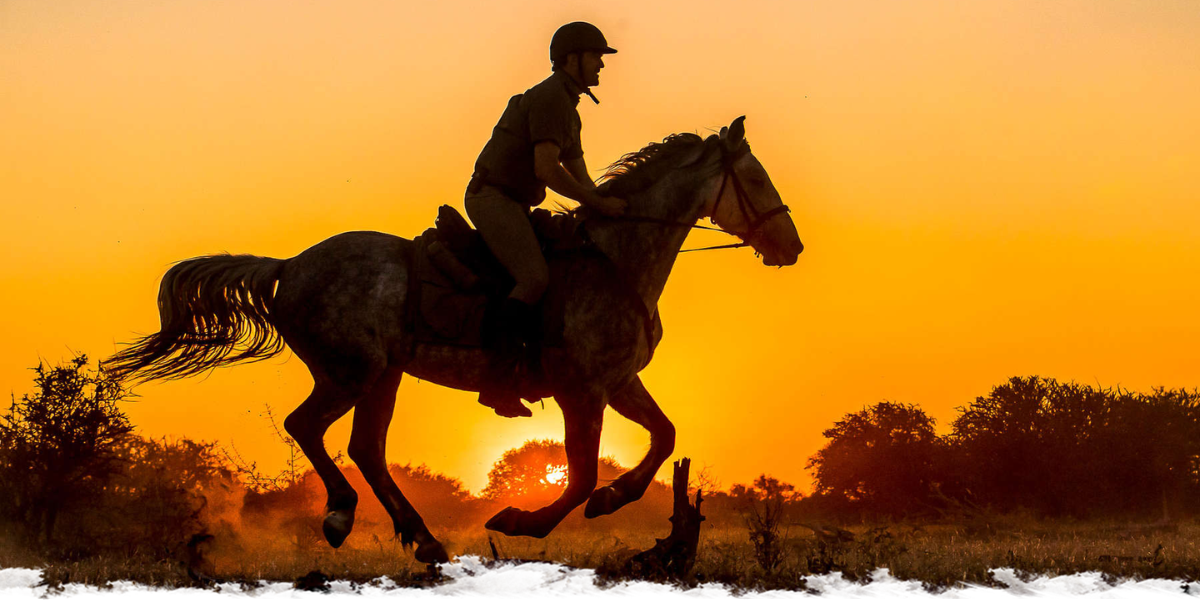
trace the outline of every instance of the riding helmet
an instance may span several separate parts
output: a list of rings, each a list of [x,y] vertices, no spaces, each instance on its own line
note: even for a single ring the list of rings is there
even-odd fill
[[[550,57],[552,61],[556,61],[574,52],[593,51],[603,54],[615,53],[618,51],[608,46],[606,39],[598,28],[590,23],[580,21],[566,24],[559,28],[553,35],[550,46]]]

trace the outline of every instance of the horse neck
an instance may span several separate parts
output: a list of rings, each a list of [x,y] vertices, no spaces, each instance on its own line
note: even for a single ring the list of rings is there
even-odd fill
[[[588,233],[597,246],[613,261],[623,275],[625,280],[645,302],[649,311],[653,313],[681,248],[690,230],[690,226],[700,218],[704,207],[703,182],[677,174],[669,182],[665,181],[627,198],[629,204],[626,215],[637,217],[649,217],[682,224],[671,225],[612,219],[601,219],[588,223]]]

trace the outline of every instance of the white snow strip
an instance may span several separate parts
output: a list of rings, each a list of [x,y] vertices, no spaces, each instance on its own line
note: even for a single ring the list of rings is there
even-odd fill
[[[1200,586],[1169,580],[1124,581],[1112,587],[1097,573],[1035,578],[1024,582],[1010,569],[992,570],[995,579],[1009,586],[1005,589],[976,586],[950,589],[938,594],[927,592],[919,582],[895,580],[884,568],[874,572],[869,583],[850,582],[837,573],[806,577],[809,592],[775,591],[735,595],[717,583],[686,590],[647,582],[629,582],[602,589],[594,583],[594,571],[544,563],[505,564],[489,567],[479,557],[465,556],[442,568],[450,582],[431,588],[402,588],[384,576],[369,585],[357,586],[347,582],[330,582],[332,597],[441,599],[446,598],[486,598],[532,600],[568,597],[678,599],[739,598],[757,600],[812,600],[814,592],[829,599],[938,598],[949,600],[993,600],[1015,598],[1094,598],[1149,599],[1200,596]],[[163,598],[194,600],[218,600],[243,597],[258,600],[317,600],[325,595],[295,590],[290,582],[268,583],[244,592],[238,584],[224,584],[215,589],[162,589],[126,582],[115,582],[110,589],[68,583],[59,594],[38,586],[42,576],[40,569],[0,569],[0,600],[31,600],[96,598],[109,599],[118,595],[124,600]]]

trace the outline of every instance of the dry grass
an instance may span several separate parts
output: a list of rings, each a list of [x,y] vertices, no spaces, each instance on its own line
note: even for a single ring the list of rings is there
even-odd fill
[[[1009,567],[1024,575],[1056,575],[1097,571],[1111,578],[1164,578],[1188,581],[1200,579],[1200,525],[1192,523],[1161,527],[1114,524],[1053,523],[1018,519],[996,519],[984,527],[951,524],[852,528],[854,540],[824,541],[807,528],[793,526],[784,531],[782,561],[770,572],[759,566],[745,528],[705,529],[692,580],[680,583],[720,582],[746,589],[803,589],[805,576],[834,571],[851,580],[866,580],[877,568],[887,568],[895,578],[921,581],[932,590],[967,583],[997,586],[988,569]],[[385,575],[400,585],[426,585],[432,583],[424,568],[395,541],[368,534],[353,535],[344,547],[335,551],[322,543],[263,542],[264,536],[247,536],[238,543],[214,540],[190,574],[186,559],[145,563],[136,559],[92,559],[42,564],[14,548],[0,546],[0,566],[42,566],[48,585],[72,582],[99,585],[121,579],[168,586],[208,585],[213,580],[242,582],[250,587],[261,581],[294,581],[315,570],[332,579],[368,582]],[[485,531],[475,529],[441,533],[451,553],[509,560],[550,561],[575,567],[611,570],[667,532],[666,526],[662,531],[616,535],[580,529],[559,531],[543,540],[494,536],[495,554]]]

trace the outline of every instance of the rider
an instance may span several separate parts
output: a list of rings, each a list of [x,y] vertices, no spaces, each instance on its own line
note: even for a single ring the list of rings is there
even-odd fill
[[[549,271],[529,219],[530,209],[544,201],[546,188],[609,216],[619,216],[625,209],[625,200],[598,195],[594,182],[588,176],[580,140],[581,121],[577,109],[580,94],[587,94],[595,103],[599,102],[588,88],[598,85],[603,54],[615,53],[597,27],[585,22],[572,22],[557,29],[549,45],[553,74],[524,93],[512,97],[478,158],[465,199],[466,212],[493,253],[514,278],[516,284],[495,315],[490,315],[488,342],[491,354],[487,377],[478,400],[504,417],[532,416],[532,412],[522,404],[518,391],[518,375],[536,305],[548,285]]]

